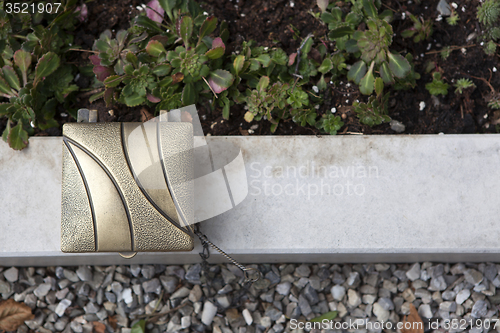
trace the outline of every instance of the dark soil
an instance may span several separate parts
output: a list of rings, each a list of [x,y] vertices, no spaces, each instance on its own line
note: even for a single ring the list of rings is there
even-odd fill
[[[414,55],[415,71],[422,75],[414,89],[403,91],[392,91],[389,103],[389,115],[406,126],[405,134],[466,133],[477,133],[496,132],[495,125],[500,115],[487,107],[485,99],[491,91],[486,83],[467,74],[487,79],[495,89],[500,88],[500,80],[494,68],[500,69],[498,56],[487,56],[483,51],[478,38],[466,39],[472,33],[480,34],[475,12],[480,0],[455,0],[460,20],[456,26],[449,26],[444,19],[436,21],[438,14],[436,10],[438,0],[423,1],[419,4],[394,0],[383,1],[384,6],[394,11],[393,27],[395,35],[392,48],[404,55],[409,52]],[[310,33],[326,41],[327,27],[309,13],[319,11],[313,0],[244,0],[232,1],[206,0],[202,4],[204,10],[229,23],[230,37],[227,44],[227,52],[239,51],[242,41],[254,40],[260,45],[270,47],[281,47],[289,54],[297,51],[302,39]],[[130,21],[139,11],[135,8],[143,3],[138,0],[124,0],[111,3],[93,1],[88,3],[89,17],[75,32],[75,44],[90,51],[94,40],[106,29],[117,31],[128,27]],[[321,96],[325,101],[317,113],[323,114],[335,107],[345,124],[339,133],[395,134],[388,123],[370,128],[360,123],[352,110],[352,103],[356,100],[365,101],[367,97],[360,94],[357,88],[347,82],[341,82],[336,86],[331,85]],[[251,133],[259,135],[270,135],[270,123],[266,121],[248,123],[242,118],[246,111],[242,105],[232,106],[230,120],[223,120],[220,108],[211,113],[208,105],[197,104],[205,133],[213,135],[247,135]],[[119,105],[107,108],[100,99],[92,104],[88,102],[89,93],[80,93],[74,107],[85,107],[99,110],[99,121],[141,121],[141,108],[129,108]],[[411,20],[400,15],[404,10],[432,20],[434,31],[430,39],[419,43],[414,43],[412,38],[402,40],[400,32],[413,26]],[[425,84],[433,80],[430,74],[424,73],[427,61],[434,61],[445,81],[451,86],[446,97],[433,98],[425,88]],[[289,119],[279,124],[275,135],[321,135],[320,131],[311,126],[301,127]],[[477,87],[474,91],[459,95],[455,94],[453,84],[458,78],[471,78]],[[446,46],[462,46],[466,51],[456,50],[444,61],[437,51]],[[70,57],[77,66],[85,64],[91,52],[76,52]],[[90,91],[91,79],[82,76],[77,84]],[[56,135],[61,133],[60,129],[37,131],[38,135]],[[76,121],[71,117],[59,117],[58,122]],[[422,101],[426,105],[423,111],[419,111],[419,105]],[[0,131],[5,127],[5,120],[0,120]],[[326,42],[332,52],[335,46]],[[305,86],[306,90],[311,91],[311,86]]]

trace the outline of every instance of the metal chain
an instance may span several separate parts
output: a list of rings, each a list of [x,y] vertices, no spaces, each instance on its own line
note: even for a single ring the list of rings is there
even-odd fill
[[[239,268],[244,272],[245,282],[255,282],[261,278],[262,274],[257,268],[246,267],[235,260],[222,250],[210,241],[208,239],[199,229],[199,225],[195,225],[194,232],[199,238],[203,246],[203,252],[200,253],[200,257],[202,258],[204,268],[206,268],[208,264],[207,259],[210,257],[208,245],[209,245],[214,249]],[[254,277],[249,276],[253,273]]]

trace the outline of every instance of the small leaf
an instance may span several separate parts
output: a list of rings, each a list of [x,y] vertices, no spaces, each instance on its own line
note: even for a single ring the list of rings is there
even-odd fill
[[[297,53],[292,53],[289,57],[288,66],[289,66],[293,65],[297,56]]]
[[[317,4],[323,14],[325,12],[328,6],[329,2],[329,0],[317,0]]]
[[[101,64],[101,60],[98,55],[93,55],[89,56],[89,58],[94,66],[102,65]]]
[[[327,84],[325,80],[324,75],[322,74],[320,79],[317,84],[318,89],[321,91],[325,90],[327,88]]]
[[[354,31],[351,27],[347,26],[343,26],[345,27],[340,27],[332,30],[330,31],[328,36],[330,40],[331,40],[349,35],[354,33]]]
[[[183,16],[180,22],[180,35],[183,40],[185,45],[188,46],[189,44],[189,39],[191,38],[193,31],[193,21],[191,17],[189,16]]]
[[[416,309],[414,305],[410,303],[410,313],[409,315],[404,317],[403,322],[403,324],[401,329],[401,333],[424,333],[424,324]],[[411,324],[409,325],[405,324],[407,323]]]
[[[177,2],[176,0],[159,0],[159,2],[161,6],[166,12],[170,19],[172,19],[171,14],[172,16],[172,11],[175,6]]]
[[[146,321],[143,319],[142,319],[132,326],[131,333],[145,333],[146,327]]]
[[[53,52],[48,52],[43,55],[41,59],[39,60],[37,65],[35,69],[35,75],[34,86],[41,80],[51,74],[59,67],[60,61],[59,57]]]
[[[126,60],[134,65],[134,67],[138,67],[138,63],[139,63],[137,56],[133,53],[132,52],[128,52],[126,56]]]
[[[375,18],[378,16],[378,12],[373,2],[373,0],[363,0],[362,2],[363,4],[363,8],[367,16],[372,17],[370,18]]]
[[[379,69],[380,75],[385,83],[390,84],[394,83],[394,78],[386,61],[382,62]]]
[[[336,318],[337,316],[337,311],[331,311],[319,316],[314,318],[309,321],[314,322],[321,322],[324,320],[330,321]]]
[[[166,53],[166,51],[162,43],[156,40],[151,40],[146,47],[146,52],[150,55],[156,57],[157,57],[162,53]]]
[[[322,63],[318,70],[320,73],[324,74],[330,71],[333,67],[333,66],[332,62],[330,58],[325,58]]]
[[[410,72],[411,68],[409,62],[403,57],[399,54],[394,54],[390,52],[386,52],[389,58],[389,67],[394,75],[399,78],[403,78]]]
[[[101,98],[103,98],[103,97],[105,93],[105,91],[103,91],[98,93],[97,93],[89,97],[89,102],[92,103],[97,100]]]
[[[157,66],[151,71],[157,76],[164,76],[169,74],[171,70],[171,66],[168,64],[162,64]]]
[[[7,143],[8,141],[8,136],[10,132],[11,128],[10,124],[10,120],[8,120],[7,123],[7,125],[5,129],[2,134],[2,137],[3,141]],[[10,102],[9,105],[11,105]]]
[[[348,80],[352,80],[354,83],[359,84],[360,81],[365,74],[367,69],[365,62],[362,59],[351,66],[350,70],[348,71],[347,76]]]
[[[211,17],[206,18],[200,28],[199,38],[200,42],[202,38],[212,33],[216,28],[218,21],[216,17],[215,16],[211,16]]]
[[[173,78],[172,84],[175,84],[181,82],[184,78],[184,74],[180,72],[178,73],[176,73],[172,75],[172,80]]]
[[[103,82],[107,88],[112,88],[118,86],[124,78],[123,76],[115,75],[114,75],[106,78]]]
[[[7,115],[9,113],[8,108],[12,106],[12,104],[10,103],[0,103],[0,117],[3,116]]]
[[[235,70],[236,75],[238,75],[241,71],[243,68],[245,60],[245,56],[243,55],[238,55],[235,59],[233,63],[233,66]]]
[[[165,13],[164,9],[160,6],[160,4],[158,0],[153,0],[146,4],[146,14],[148,18],[155,22],[160,23],[163,21],[164,13]]]
[[[184,86],[184,88],[182,92],[182,101],[183,105],[187,106],[188,105],[194,104],[197,102],[197,98],[198,96],[195,88],[193,83],[189,83]]]
[[[335,18],[331,13],[327,12],[323,12],[320,17],[322,21],[328,24],[338,23],[337,22]]]
[[[270,81],[269,77],[266,76],[262,76],[259,81],[259,82],[256,87],[258,91],[263,92],[265,91],[268,86]]]
[[[217,59],[224,55],[225,51],[225,45],[220,37],[213,39],[212,45],[212,49],[206,52],[205,55],[209,57],[211,59]]]
[[[95,66],[93,69],[94,74],[95,74],[97,79],[102,82],[110,75],[111,75],[112,72],[110,68],[102,66]]]
[[[28,52],[21,49],[21,50],[16,51],[14,54],[14,61],[21,71],[23,79],[23,85],[24,87],[27,83],[27,72],[31,64],[31,54]]]
[[[377,77],[375,80],[375,91],[378,97],[379,96],[382,94],[384,87],[384,83],[382,79],[383,78]]]
[[[23,128],[20,120],[15,127],[10,130],[7,141],[10,147],[16,150],[21,150],[27,147],[28,143],[28,134]],[[15,306],[2,308],[1,306],[5,303],[1,303],[0,307],[0,329],[5,330],[8,330],[4,328],[3,329],[3,325],[12,325],[19,322],[14,321],[17,313],[20,313],[23,318],[27,315],[27,311],[20,311],[23,310]],[[9,316],[14,316],[15,317],[9,320]],[[17,327],[14,329],[9,329],[9,331],[17,329]],[[28,306],[30,312],[28,313],[31,314],[31,310]],[[20,322],[22,323],[25,319]]]
[[[266,54],[263,54],[254,59],[261,63],[264,67],[268,67],[270,65],[271,61],[271,60],[270,56]]]
[[[245,121],[249,122],[253,121],[254,117],[254,114],[252,112],[248,111],[247,111],[244,116]]]
[[[10,96],[13,96],[10,85],[0,76],[0,92],[6,94]]]
[[[34,318],[30,307],[22,303],[17,303],[12,299],[8,299],[7,301],[0,303],[0,331],[15,331],[23,324],[25,320],[30,320]],[[26,134],[26,146],[28,142],[27,136],[27,132],[23,132]],[[13,130],[21,124],[18,124]]]
[[[361,79],[359,87],[360,92],[365,95],[371,95],[373,91],[374,87],[374,80],[373,69],[375,62],[372,62],[368,71],[362,79]]]
[[[149,101],[153,103],[158,103],[162,100],[160,98],[156,97],[151,94],[147,94],[147,96],[146,96]]]
[[[145,102],[145,96],[142,96],[136,93],[124,97],[125,104],[130,107],[138,106],[139,105]]]
[[[229,72],[225,70],[218,69],[211,73],[209,79],[209,83],[212,88],[216,93],[220,93],[228,88],[233,83],[234,79],[233,75]]]
[[[104,100],[107,107],[111,106],[112,104],[113,97],[114,93],[114,89],[112,88],[108,88],[104,90],[103,100]]]
[[[224,102],[224,104],[222,112],[223,118],[227,120],[228,118],[229,120],[230,112],[230,103],[229,101],[225,96],[223,100]]]
[[[137,25],[145,28],[151,30],[161,33],[164,31],[158,26],[158,23],[152,20],[146,16],[142,15],[136,17],[135,24]]]

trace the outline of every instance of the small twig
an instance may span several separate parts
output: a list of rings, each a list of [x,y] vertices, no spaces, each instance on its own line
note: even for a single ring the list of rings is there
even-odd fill
[[[95,90],[90,91],[77,95],[77,97],[86,97],[94,94],[95,93],[101,92],[104,88],[105,87],[100,87],[102,88],[93,89]]]
[[[205,77],[202,76],[203,79],[213,93],[216,98],[218,98],[218,97],[217,95],[208,82],[205,78]]]
[[[491,89],[493,94],[497,92],[495,90],[488,80],[485,79],[481,77],[477,77],[470,74],[464,73],[462,72],[461,74],[469,76],[473,78],[481,80],[487,84],[490,88]],[[491,77],[490,78],[491,80]]]
[[[451,51],[458,50],[463,48],[467,48],[472,47],[477,45],[475,44],[471,44],[473,45],[461,46],[453,46],[446,50],[447,51]],[[424,53],[427,54],[433,54],[442,53],[440,52],[445,51],[445,49],[441,49],[443,50],[435,51],[431,51]]]
[[[362,135],[364,134],[360,132],[359,132],[346,132],[346,134]]]
[[[71,48],[72,49],[68,49],[68,51],[75,51],[86,52],[98,54],[100,53],[97,51],[87,50],[83,49],[79,49]]]
[[[394,12],[398,12],[385,4],[383,2],[382,5],[386,7],[392,11]]]
[[[305,45],[309,38],[313,37],[314,35],[312,34],[308,34],[304,40],[301,44],[297,51],[297,61],[295,70],[295,74],[298,74],[298,69],[301,57],[301,51],[302,49]]]
[[[320,97],[307,90],[305,91],[317,98],[321,98]]]

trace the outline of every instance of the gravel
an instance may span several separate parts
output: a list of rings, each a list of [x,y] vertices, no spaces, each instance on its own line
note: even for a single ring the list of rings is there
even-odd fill
[[[41,332],[88,333],[95,331],[93,321],[104,323],[108,332],[128,333],[138,320],[156,311],[161,315],[152,317],[147,329],[150,333],[168,332],[236,332],[241,333],[290,332],[290,318],[308,321],[329,311],[338,311],[336,321],[345,322],[358,319],[374,322],[379,321],[397,323],[410,313],[410,304],[414,305],[426,325],[425,331],[441,332],[450,331],[444,327],[430,327],[430,322],[444,323],[446,319],[464,319],[467,324],[463,330],[453,330],[449,332],[486,333],[488,329],[470,325],[474,322],[497,319],[500,302],[500,284],[499,265],[489,263],[445,264],[424,262],[408,264],[273,264],[248,265],[261,270],[263,278],[252,284],[245,284],[242,272],[234,264],[209,265],[204,272],[200,264],[179,266],[151,265],[56,267],[37,268],[31,267],[0,267],[0,294],[3,299],[11,298],[32,308],[35,318],[20,326],[17,332],[26,333],[30,330]],[[359,333],[381,333],[382,330],[368,330],[360,325]]]

